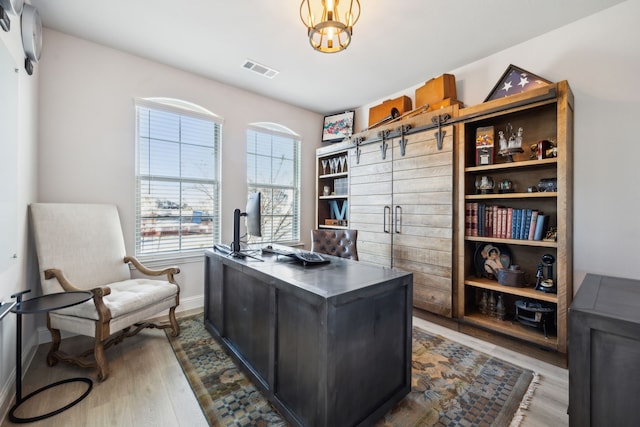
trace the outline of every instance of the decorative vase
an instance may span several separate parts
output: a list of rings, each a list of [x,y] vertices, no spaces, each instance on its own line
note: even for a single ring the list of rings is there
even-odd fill
[[[503,295],[499,295],[497,300],[496,307],[496,315],[498,320],[504,320],[506,314],[506,310],[503,299]]]
[[[493,290],[490,294],[489,298],[488,307],[488,313],[491,317],[495,317],[496,315],[496,300]]]
[[[481,314],[486,315],[488,314],[488,292],[484,291],[482,295],[482,297],[479,304],[479,310]]]

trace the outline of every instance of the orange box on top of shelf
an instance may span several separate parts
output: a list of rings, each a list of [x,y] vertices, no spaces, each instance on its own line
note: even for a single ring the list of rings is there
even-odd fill
[[[390,119],[398,117],[412,110],[412,102],[410,98],[406,96],[397,97],[399,98],[384,101],[383,103],[370,108],[369,111],[369,127],[373,127],[375,125],[382,124]]]
[[[451,74],[444,74],[440,76],[429,80],[415,91],[415,103],[417,108],[438,103],[446,99],[456,100],[457,96],[455,76]]]

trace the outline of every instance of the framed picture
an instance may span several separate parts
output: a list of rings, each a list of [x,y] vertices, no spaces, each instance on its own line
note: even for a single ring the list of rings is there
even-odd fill
[[[322,138],[322,142],[339,142],[352,135],[354,126],[354,121],[355,111],[345,111],[347,112],[326,116],[324,118]]]
[[[551,83],[551,82],[525,70],[510,64],[498,82],[491,91],[485,100],[485,102],[524,92],[544,86]]]

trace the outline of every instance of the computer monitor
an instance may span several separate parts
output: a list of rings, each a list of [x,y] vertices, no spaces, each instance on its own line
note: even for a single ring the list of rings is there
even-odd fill
[[[260,210],[261,202],[261,192],[255,192],[249,194],[245,212],[243,212],[239,209],[234,209],[234,237],[231,250],[232,249],[233,253],[240,253],[240,217],[242,216],[246,217],[247,234],[257,237],[261,237],[261,214]]]
[[[262,237],[261,232],[261,192],[254,192],[249,195],[246,207],[246,213],[245,211],[247,233],[252,236],[257,237]]]

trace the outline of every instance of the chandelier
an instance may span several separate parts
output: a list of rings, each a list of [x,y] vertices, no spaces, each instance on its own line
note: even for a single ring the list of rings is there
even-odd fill
[[[360,14],[360,5],[359,0],[344,0],[345,7],[339,7],[340,0],[302,0],[300,7],[300,18],[308,30],[308,35],[311,46],[316,50],[326,53],[333,53],[341,51],[347,48],[350,43],[353,30],[353,26],[359,18]]]

